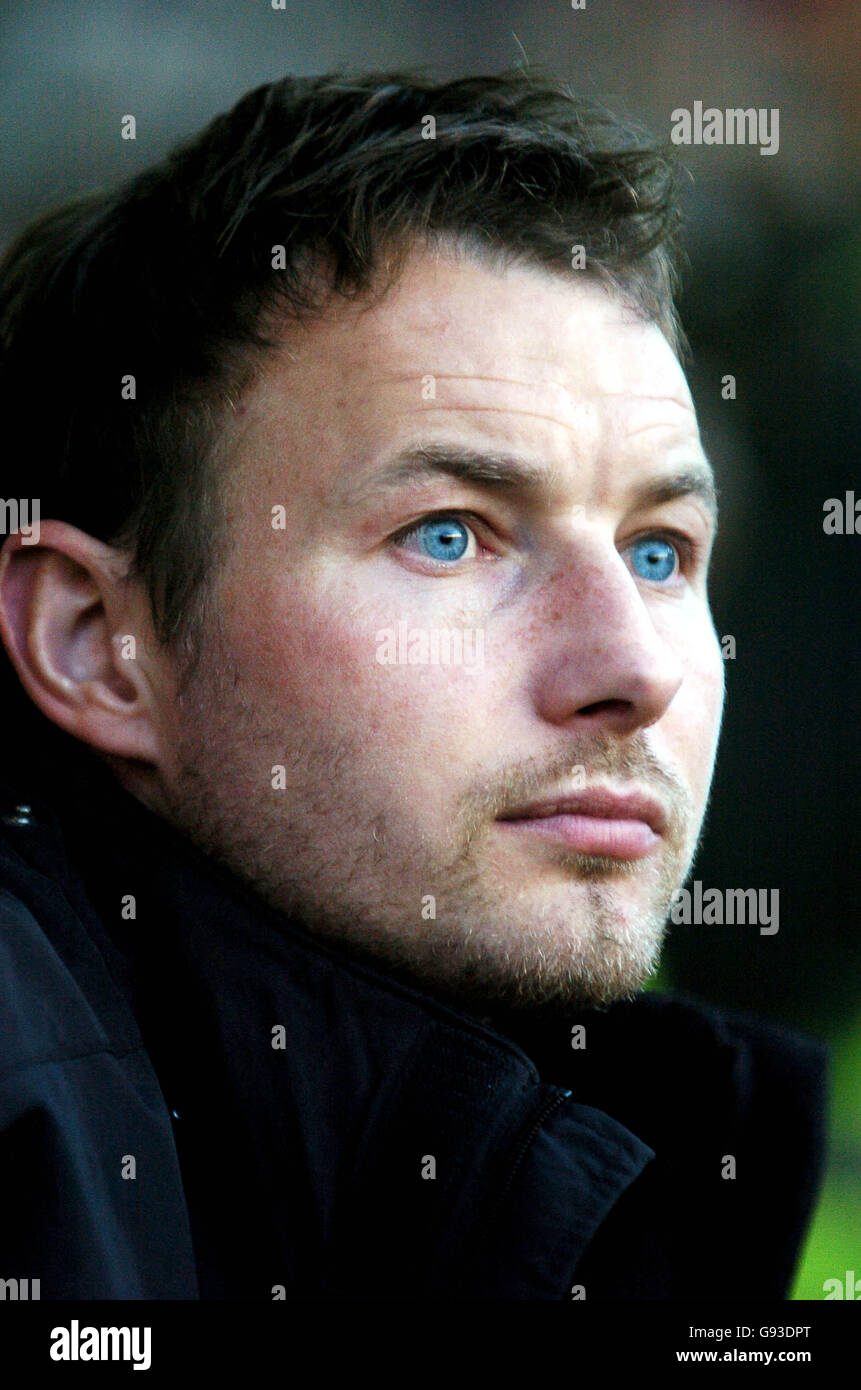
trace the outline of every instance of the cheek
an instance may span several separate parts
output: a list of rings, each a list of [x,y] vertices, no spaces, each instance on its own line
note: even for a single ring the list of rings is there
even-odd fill
[[[447,638],[431,637],[444,631],[443,625],[421,627],[392,616],[392,605],[385,612],[358,599],[352,602],[329,594],[272,602],[246,603],[242,616],[231,626],[231,649],[242,669],[243,679],[264,703],[316,741],[355,742],[357,760],[376,770],[393,769],[413,782],[420,775],[450,780],[461,747],[465,757],[489,702],[490,662],[484,663],[483,634],[450,629]]]
[[[703,704],[706,727],[713,728],[716,737],[719,730],[723,709],[725,694],[725,678],[726,668],[719,640],[713,627],[710,623],[708,631],[703,633],[694,649],[695,656],[693,677],[701,694]]]
[[[677,747],[681,748],[692,783],[704,797],[711,780],[723,710],[725,687],[725,666],[717,636],[711,627],[690,634],[690,640],[684,650],[684,681],[668,713],[668,721],[675,730]]]

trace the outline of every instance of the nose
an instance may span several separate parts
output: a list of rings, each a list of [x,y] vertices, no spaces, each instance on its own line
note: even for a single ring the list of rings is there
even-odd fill
[[[547,582],[539,619],[543,634],[540,668],[534,691],[535,703],[543,719],[568,728],[625,735],[657,722],[667,710],[683,681],[683,668],[678,654],[657,631],[649,605],[629,568],[610,540],[585,542],[567,564]]]

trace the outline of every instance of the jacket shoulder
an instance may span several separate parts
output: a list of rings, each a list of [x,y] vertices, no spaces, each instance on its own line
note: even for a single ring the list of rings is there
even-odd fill
[[[64,893],[62,885],[35,870],[0,845],[0,1028],[4,1041],[0,1078],[23,1068],[106,1050],[120,1052],[140,1046],[140,1036],[134,1018],[95,941]]]
[[[5,1278],[36,1281],[42,1298],[196,1298],[197,1286],[187,1214],[168,1111],[129,1005],[98,946],[65,892],[62,880],[44,875],[0,841],[0,1149],[0,1260]]]
[[[682,995],[650,994],[617,1011],[619,1027],[613,1044],[617,1064],[626,1055],[630,1060],[628,1080],[606,1078],[610,1050],[592,1076],[616,1114],[655,1149],[656,1161],[616,1208],[581,1277],[592,1277],[599,1290],[611,1281],[621,1297],[643,1297],[642,1288],[664,1289],[650,1297],[786,1298],[824,1171],[829,1053],[822,1043],[785,1025]],[[654,1219],[656,1209],[665,1213],[658,1224]],[[619,1281],[614,1270],[630,1271]]]

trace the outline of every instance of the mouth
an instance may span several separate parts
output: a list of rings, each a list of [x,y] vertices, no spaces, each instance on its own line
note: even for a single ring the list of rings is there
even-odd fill
[[[640,859],[655,851],[667,827],[668,815],[662,803],[647,794],[637,791],[619,793],[603,788],[594,788],[572,794],[523,805],[501,815],[497,821],[512,832],[536,835],[560,842],[576,852],[620,859]]]

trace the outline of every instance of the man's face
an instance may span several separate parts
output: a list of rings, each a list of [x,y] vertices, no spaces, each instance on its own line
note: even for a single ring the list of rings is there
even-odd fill
[[[723,665],[707,602],[706,570],[713,529],[696,418],[682,370],[663,336],[589,279],[520,268],[498,273],[476,263],[415,251],[399,283],[375,306],[333,300],[324,318],[292,331],[238,409],[234,464],[225,483],[233,548],[215,588],[220,633],[209,632],[197,681],[165,721],[169,749],[162,772],[171,818],[278,907],[324,937],[342,940],[465,1007],[605,1004],[637,991],[656,965],[671,896],[687,874],[699,834],[714,762],[723,699]]]

